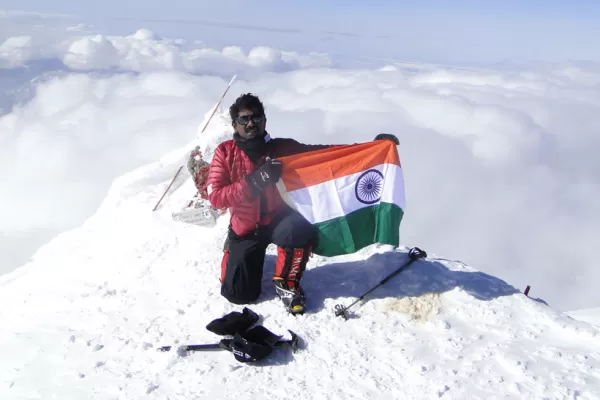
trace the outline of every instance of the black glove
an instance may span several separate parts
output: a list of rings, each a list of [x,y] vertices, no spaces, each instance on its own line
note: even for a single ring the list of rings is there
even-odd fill
[[[277,183],[281,176],[283,164],[276,160],[267,159],[266,163],[257,170],[251,174],[246,178],[249,184],[250,184],[261,193],[268,184],[273,184]]]
[[[233,335],[236,333],[248,330],[253,325],[259,320],[259,316],[253,311],[246,307],[245,306],[242,313],[235,311],[229,313],[220,318],[211,321],[206,327],[207,330],[219,335]]]
[[[395,135],[386,133],[381,133],[377,135],[374,140],[388,140],[392,141],[397,145],[399,145],[399,140]]]

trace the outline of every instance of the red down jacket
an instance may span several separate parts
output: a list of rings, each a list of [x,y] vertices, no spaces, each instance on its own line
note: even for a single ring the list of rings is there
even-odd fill
[[[260,214],[260,196],[256,195],[244,178],[264,164],[266,157],[276,158],[331,147],[327,145],[308,145],[300,143],[293,139],[281,138],[275,138],[268,141],[267,152],[256,164],[238,147],[233,139],[221,143],[215,151],[211,164],[207,182],[209,201],[214,208],[221,209],[228,208],[231,216],[231,226],[234,232],[241,237],[255,230],[257,224],[262,225],[267,224],[284,209],[284,202],[274,185],[268,185],[265,189],[263,196],[266,200],[266,211],[261,221]]]

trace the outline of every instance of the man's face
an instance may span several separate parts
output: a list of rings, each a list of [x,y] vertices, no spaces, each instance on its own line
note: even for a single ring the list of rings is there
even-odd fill
[[[266,124],[266,117],[262,114],[256,111],[241,109],[237,118],[233,123],[234,129],[242,138],[249,139],[255,137],[260,137],[264,135]]]

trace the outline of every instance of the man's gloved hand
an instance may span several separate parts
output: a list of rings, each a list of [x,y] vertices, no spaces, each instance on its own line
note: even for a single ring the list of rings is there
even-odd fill
[[[281,176],[282,169],[283,165],[280,161],[269,159],[268,158],[264,165],[263,165],[257,170],[251,174],[246,178],[249,184],[250,184],[261,193],[268,184],[273,184],[277,183]]]
[[[374,140],[388,140],[392,141],[397,145],[399,145],[399,140],[395,135],[386,133],[381,133],[377,135]]]

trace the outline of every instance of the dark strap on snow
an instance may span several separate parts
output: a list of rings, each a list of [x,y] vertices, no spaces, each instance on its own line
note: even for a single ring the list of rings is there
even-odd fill
[[[238,361],[245,363],[258,361],[263,359],[272,353],[274,347],[267,345],[265,345],[253,342],[245,338],[238,333],[230,340],[230,350]]]

